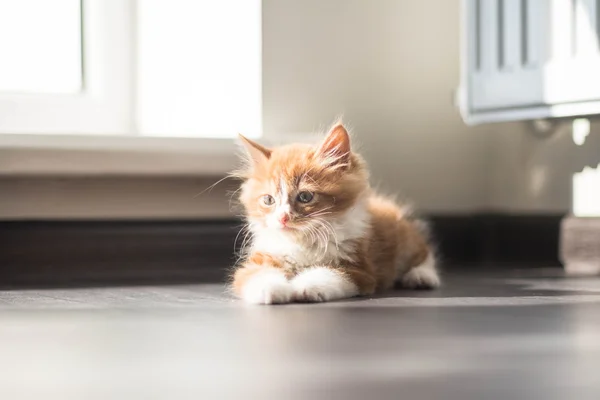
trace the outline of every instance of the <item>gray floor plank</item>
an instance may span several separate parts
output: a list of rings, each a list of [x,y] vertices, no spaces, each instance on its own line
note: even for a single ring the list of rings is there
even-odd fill
[[[222,285],[197,285],[0,291],[0,398],[5,399],[396,399],[436,398],[445,399],[597,399],[600,393],[600,278],[566,279],[559,270],[507,270],[448,273],[446,287],[436,292],[395,291],[380,297],[323,304],[263,307],[244,305],[227,294]]]

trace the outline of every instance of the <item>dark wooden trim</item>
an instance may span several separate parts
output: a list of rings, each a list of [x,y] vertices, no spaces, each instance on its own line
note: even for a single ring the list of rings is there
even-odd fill
[[[161,282],[170,283],[209,280],[221,280],[227,275],[226,267],[234,262],[233,246],[240,223],[232,221],[12,221],[0,223],[0,285],[42,284],[61,285],[102,283],[106,282],[131,283],[148,283]]]
[[[502,265],[523,266],[560,266],[559,255],[559,246],[560,226],[563,215],[555,214],[530,215],[486,214],[476,214],[465,216],[434,216],[430,218],[434,239],[437,243],[442,260],[447,264],[456,265],[498,266]]]
[[[0,222],[0,288],[27,285],[41,286],[46,285],[59,286],[66,285],[167,283],[209,281],[222,281],[227,275],[230,267],[234,262],[234,244],[240,225],[239,221],[8,221]],[[434,237],[445,265],[473,265],[480,266],[505,264],[529,266],[558,266],[558,243],[561,215],[526,216],[478,214],[467,216],[430,216],[430,220]]]

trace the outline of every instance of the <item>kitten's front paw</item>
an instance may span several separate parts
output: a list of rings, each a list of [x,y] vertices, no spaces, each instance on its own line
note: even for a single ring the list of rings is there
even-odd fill
[[[294,292],[294,300],[304,302],[321,302],[352,297],[358,295],[358,289],[354,283],[350,281],[339,272],[330,268],[322,267],[313,267],[302,272],[292,280],[292,284]]]
[[[295,289],[293,296],[294,301],[301,302],[324,302],[332,299],[326,288],[312,287],[299,287]]]
[[[243,290],[243,300],[252,304],[275,304],[288,303],[292,301],[293,293],[293,287],[283,274],[276,272],[260,273],[248,281]]]

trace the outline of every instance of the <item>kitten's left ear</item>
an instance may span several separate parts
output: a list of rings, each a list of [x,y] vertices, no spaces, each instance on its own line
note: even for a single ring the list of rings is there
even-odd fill
[[[252,160],[254,165],[259,164],[269,159],[271,155],[272,151],[249,139],[240,134],[238,135],[246,150],[248,154]]]
[[[333,166],[338,166],[343,167],[347,166],[350,158],[351,148],[349,135],[346,129],[342,123],[336,123],[331,129],[323,141],[318,147],[316,152],[317,156],[321,157],[326,164]]]

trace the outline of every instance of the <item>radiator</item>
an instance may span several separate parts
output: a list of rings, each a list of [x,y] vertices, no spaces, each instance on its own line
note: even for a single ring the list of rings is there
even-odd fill
[[[465,122],[476,123],[600,114],[600,0],[464,0],[462,25],[461,86],[459,93],[459,103]]]

